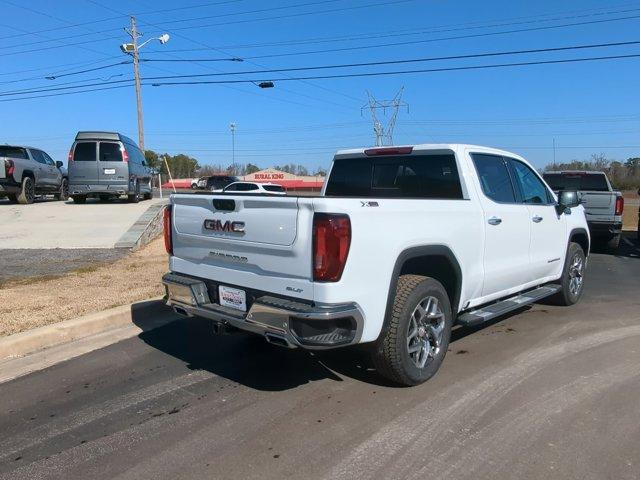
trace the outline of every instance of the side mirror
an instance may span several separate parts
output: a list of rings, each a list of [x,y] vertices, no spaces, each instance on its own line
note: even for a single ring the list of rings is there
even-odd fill
[[[578,206],[582,203],[578,192],[574,190],[567,190],[565,191],[560,191],[558,194],[558,198],[557,209],[559,214],[565,213],[567,209],[570,209]]]
[[[61,161],[56,161],[55,164],[58,169],[61,169],[63,166],[63,162]]]

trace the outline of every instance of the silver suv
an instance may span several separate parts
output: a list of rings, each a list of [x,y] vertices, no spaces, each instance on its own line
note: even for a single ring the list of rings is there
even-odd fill
[[[37,148],[20,146],[0,145],[0,197],[5,196],[13,203],[29,204],[34,202],[36,195],[53,195],[60,200],[67,200],[68,194],[67,174],[63,167],[62,162],[53,160],[47,153]]]
[[[76,137],[69,153],[69,191],[74,203],[84,203],[88,197],[96,197],[105,201],[127,194],[128,201],[137,203],[141,196],[145,199],[152,199],[152,169],[147,166],[144,155],[134,141],[127,137],[115,132],[79,132]]]

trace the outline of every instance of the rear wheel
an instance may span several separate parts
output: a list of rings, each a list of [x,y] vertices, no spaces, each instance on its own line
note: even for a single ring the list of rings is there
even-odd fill
[[[84,204],[86,201],[87,197],[84,195],[75,195],[71,197],[74,203],[79,204]]]
[[[569,306],[577,303],[582,295],[584,286],[584,276],[586,265],[586,256],[581,246],[576,243],[570,243],[566,258],[562,276],[560,280],[561,290],[551,298],[552,302],[558,305],[565,306]]]
[[[53,196],[58,200],[64,201],[68,200],[69,196],[68,181],[66,178],[63,178],[61,182],[60,188],[58,193]]]
[[[140,188],[137,180],[134,181],[133,191],[134,193],[128,195],[128,202],[133,203],[138,203],[140,199]]]
[[[446,291],[440,282],[432,278],[415,275],[404,275],[399,278],[394,303],[385,327],[374,347],[372,354],[373,363],[380,374],[395,383],[406,386],[418,385],[432,377],[438,370],[446,354],[448,348],[453,320],[450,302]]]
[[[148,185],[148,189],[149,191],[144,193],[143,198],[145,200],[151,200],[153,196],[153,194],[152,185],[151,180]]]
[[[18,200],[16,195],[14,194],[8,194],[7,197],[10,203],[14,204],[18,203]]]
[[[621,234],[617,234],[607,241],[605,247],[606,245],[607,250],[611,251],[613,252],[618,250],[621,237]]]
[[[34,180],[30,177],[24,177],[21,186],[21,190],[17,197],[17,201],[21,204],[30,204],[34,202],[35,196],[35,185]]]

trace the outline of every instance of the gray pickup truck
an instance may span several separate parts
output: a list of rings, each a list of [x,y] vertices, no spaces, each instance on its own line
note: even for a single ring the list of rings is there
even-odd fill
[[[613,189],[609,180],[603,172],[595,171],[559,171],[557,172],[546,172],[543,176],[545,180],[555,192],[566,190],[577,190],[580,194],[591,236],[594,242],[599,242],[611,250],[618,249],[622,228],[622,215],[624,207],[624,199],[621,193]]]
[[[48,154],[38,148],[20,146],[0,145],[0,197],[5,196],[13,203],[31,204],[37,195],[54,195],[57,200],[68,200],[68,180],[62,162],[53,160]]]

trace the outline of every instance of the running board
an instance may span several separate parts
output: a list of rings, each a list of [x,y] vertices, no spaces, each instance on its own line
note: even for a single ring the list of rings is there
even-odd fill
[[[554,294],[560,290],[560,285],[547,285],[508,298],[461,314],[457,319],[457,324],[465,326],[475,326],[483,323],[522,307],[536,302],[544,298]]]

